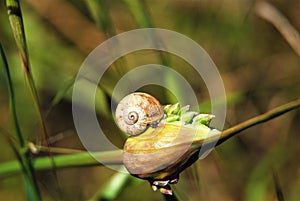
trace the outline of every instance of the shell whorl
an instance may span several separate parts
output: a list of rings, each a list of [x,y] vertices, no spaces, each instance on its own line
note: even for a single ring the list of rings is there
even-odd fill
[[[128,95],[123,98],[119,103],[116,110],[116,120],[117,124],[121,130],[130,135],[138,135],[142,133],[146,130],[149,125],[155,127],[164,116],[164,112],[163,108],[157,99],[150,95],[145,93],[137,92]]]

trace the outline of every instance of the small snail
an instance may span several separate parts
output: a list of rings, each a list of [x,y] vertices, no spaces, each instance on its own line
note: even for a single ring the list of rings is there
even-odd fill
[[[142,133],[147,129],[149,125],[152,127],[156,127],[161,119],[163,118],[164,114],[164,110],[159,101],[152,96],[145,93],[137,92],[128,95],[121,100],[118,105],[116,111],[116,120],[117,124],[121,130],[128,134],[133,136],[138,135]]]
[[[179,174],[188,167],[198,160],[200,151],[204,153],[211,147],[206,145],[202,147],[203,144],[215,139],[216,134],[211,133],[212,129],[209,127],[209,123],[213,116],[208,114],[200,114],[196,112],[189,111],[189,107],[184,107],[180,108],[179,104],[168,105],[163,108],[155,98],[145,93],[132,93],[123,98],[118,105],[116,111],[116,121],[121,130],[132,136],[126,139],[123,149],[123,163],[130,174],[138,178],[149,181],[154,192],[159,189],[160,193],[171,195],[172,191],[170,184],[176,184],[179,178]]]

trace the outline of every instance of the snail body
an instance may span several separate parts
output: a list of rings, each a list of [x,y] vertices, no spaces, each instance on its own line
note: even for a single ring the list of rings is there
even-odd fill
[[[156,127],[161,119],[163,118],[164,112],[163,108],[157,99],[150,95],[145,93],[138,92],[127,95],[123,98],[119,103],[116,110],[116,120],[117,124],[121,130],[128,134],[133,136],[138,135],[144,132],[149,126]]]

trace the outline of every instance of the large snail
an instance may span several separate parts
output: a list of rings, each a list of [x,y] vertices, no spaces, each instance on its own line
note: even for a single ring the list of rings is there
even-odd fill
[[[116,112],[116,117],[117,123],[121,130],[131,135],[125,142],[123,150],[123,163],[129,173],[136,177],[143,179],[148,180],[154,191],[158,189],[165,194],[173,194],[169,184],[177,183],[180,173],[192,164],[198,159],[201,147],[204,140],[210,137],[215,140],[215,134],[211,133],[212,129],[207,126],[214,115],[207,114],[199,114],[195,112],[188,111],[189,107],[181,107],[177,104],[173,105],[169,105],[163,108],[155,98],[145,93],[133,93],[123,98],[117,107]]]
[[[159,122],[164,116],[164,111],[158,100],[152,96],[145,93],[137,92],[128,95],[121,100],[118,105],[116,111],[116,121],[120,129],[126,133],[133,136],[138,135],[145,131],[149,125],[152,127],[156,127]]]

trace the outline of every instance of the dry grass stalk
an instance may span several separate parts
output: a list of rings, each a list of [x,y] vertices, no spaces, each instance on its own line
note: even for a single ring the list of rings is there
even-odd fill
[[[257,15],[270,23],[277,29],[292,48],[296,53],[299,57],[300,55],[300,36],[298,32],[290,23],[286,17],[282,14],[281,14],[279,10],[274,7],[274,6],[267,2],[261,1],[256,4],[255,9]]]

